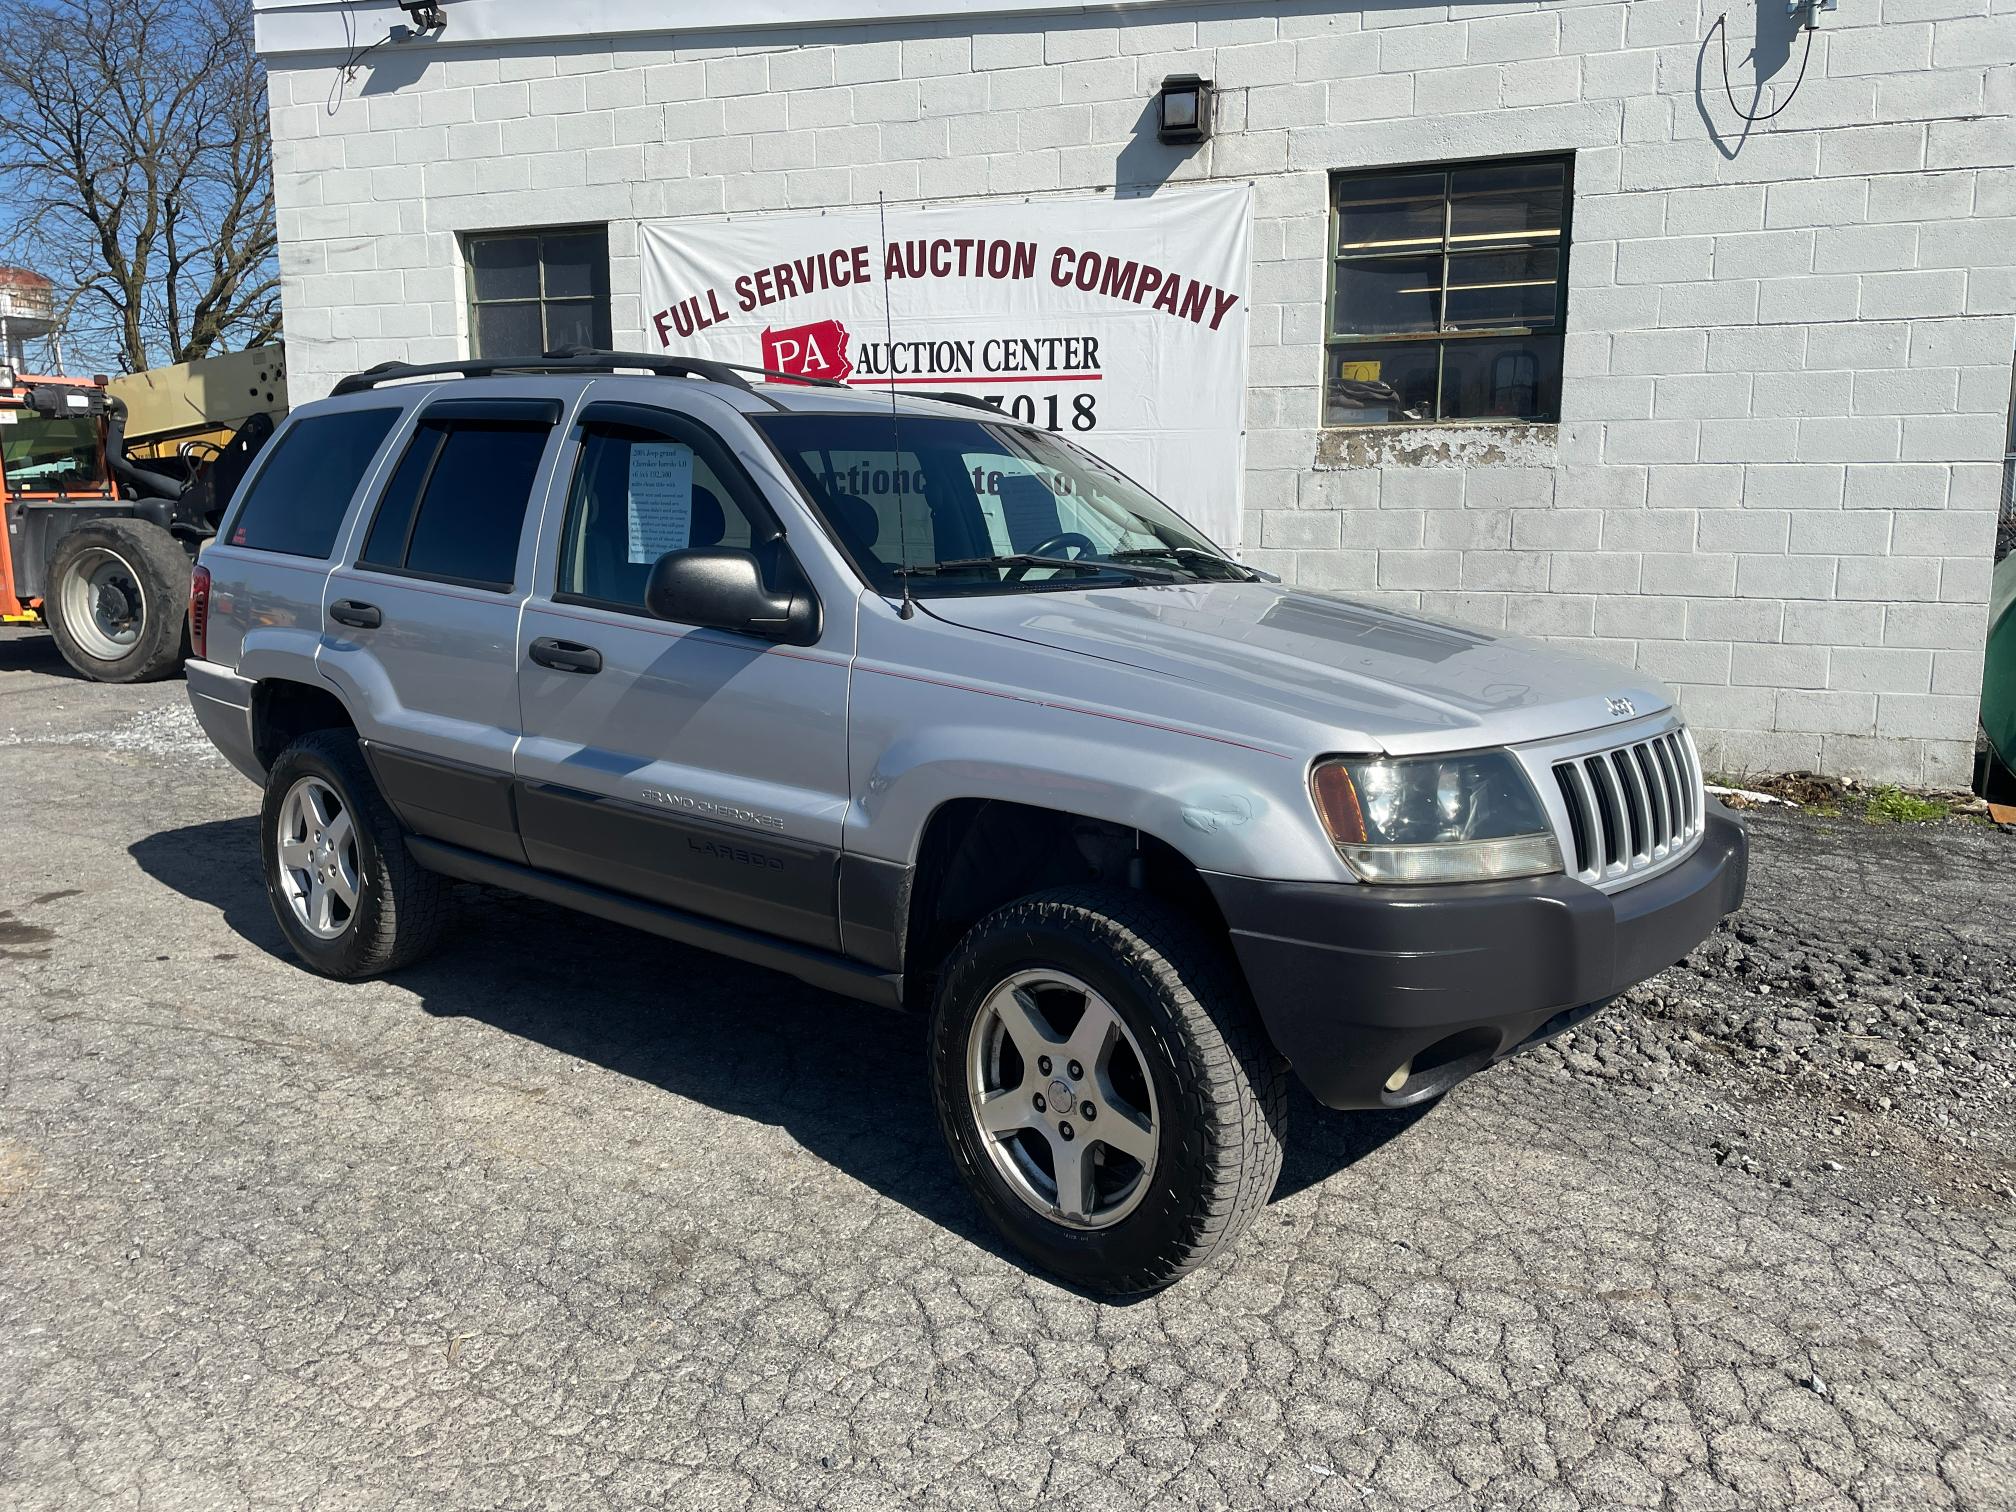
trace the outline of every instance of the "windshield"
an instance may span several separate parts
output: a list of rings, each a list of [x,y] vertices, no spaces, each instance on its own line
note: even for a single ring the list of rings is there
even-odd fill
[[[97,420],[92,417],[47,417],[15,411],[12,425],[0,420],[0,468],[4,468],[5,486],[9,492],[68,492],[101,490],[105,483]]]
[[[1048,434],[977,418],[854,415],[779,414],[756,418],[836,538],[874,588],[894,596],[906,578],[912,593],[970,593],[1076,587],[1116,587],[1148,581],[1245,579],[1253,576],[1162,503],[1091,454]]]

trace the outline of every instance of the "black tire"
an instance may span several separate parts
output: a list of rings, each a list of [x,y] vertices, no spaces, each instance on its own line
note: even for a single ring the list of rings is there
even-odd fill
[[[59,539],[50,560],[44,604],[45,617],[64,660],[83,677],[103,683],[141,683],[174,676],[188,655],[187,614],[192,568],[190,556],[173,536],[146,521],[117,518],[92,521],[75,527]],[[100,566],[111,566],[119,581],[112,590],[124,600],[117,611],[137,621],[137,634],[113,656],[106,636],[90,623],[88,603],[93,597],[82,576]]]
[[[1012,1245],[1042,1268],[1087,1291],[1123,1297],[1159,1290],[1227,1248],[1266,1203],[1279,1177],[1286,1118],[1286,1080],[1227,952],[1178,913],[1146,894],[1110,888],[1070,887],[1030,895],[982,919],[959,944],[942,975],[929,1029],[934,1102],[955,1163],[991,1223]],[[990,994],[1015,973],[1034,969],[1062,970],[1098,991],[1139,1046],[1158,1109],[1153,1179],[1138,1205],[1107,1228],[1079,1229],[1038,1211],[1012,1187],[990,1157],[966,1090],[968,1037]]]
[[[295,953],[312,969],[338,979],[359,979],[402,968],[424,956],[438,944],[448,905],[446,881],[416,864],[404,843],[405,831],[375,785],[353,733],[345,729],[308,732],[286,748],[269,771],[260,819],[262,856],[269,900],[277,920]],[[283,809],[296,785],[309,778],[320,780],[349,814],[355,839],[356,903],[334,938],[319,937],[297,913],[282,875],[279,852]]]

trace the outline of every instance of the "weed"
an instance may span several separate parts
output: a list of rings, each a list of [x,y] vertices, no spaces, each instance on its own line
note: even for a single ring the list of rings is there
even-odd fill
[[[1870,793],[1864,816],[1871,823],[1922,823],[1948,818],[1948,807],[1944,803],[1915,796],[1895,786],[1880,786]]]

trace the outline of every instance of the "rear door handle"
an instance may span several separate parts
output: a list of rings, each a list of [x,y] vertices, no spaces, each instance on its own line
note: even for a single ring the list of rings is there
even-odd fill
[[[529,648],[529,654],[532,660],[540,665],[556,670],[585,674],[599,673],[603,665],[601,654],[592,647],[554,638],[534,639]]]
[[[376,628],[382,625],[383,619],[382,612],[377,606],[353,600],[341,600],[332,604],[328,611],[330,619],[344,625],[359,628]]]

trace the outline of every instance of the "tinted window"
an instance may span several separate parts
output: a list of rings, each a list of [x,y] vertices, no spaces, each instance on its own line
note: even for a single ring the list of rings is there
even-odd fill
[[[431,471],[446,434],[441,428],[420,425],[384,491],[359,558],[360,563],[397,569],[403,567],[414,507]]]
[[[666,552],[693,547],[723,546],[747,549],[770,533],[754,528],[736,497],[708,460],[691,445],[666,435],[620,427],[599,427],[588,432],[574,480],[562,542],[557,596],[641,610],[652,565]]]
[[[373,457],[399,415],[398,409],[366,409],[306,417],[296,421],[282,436],[239,507],[228,540],[231,545],[317,558],[329,556],[346,509]]]
[[[550,429],[543,425],[468,422],[441,426],[422,424],[388,485],[359,562],[501,591],[512,586],[525,514]]]

